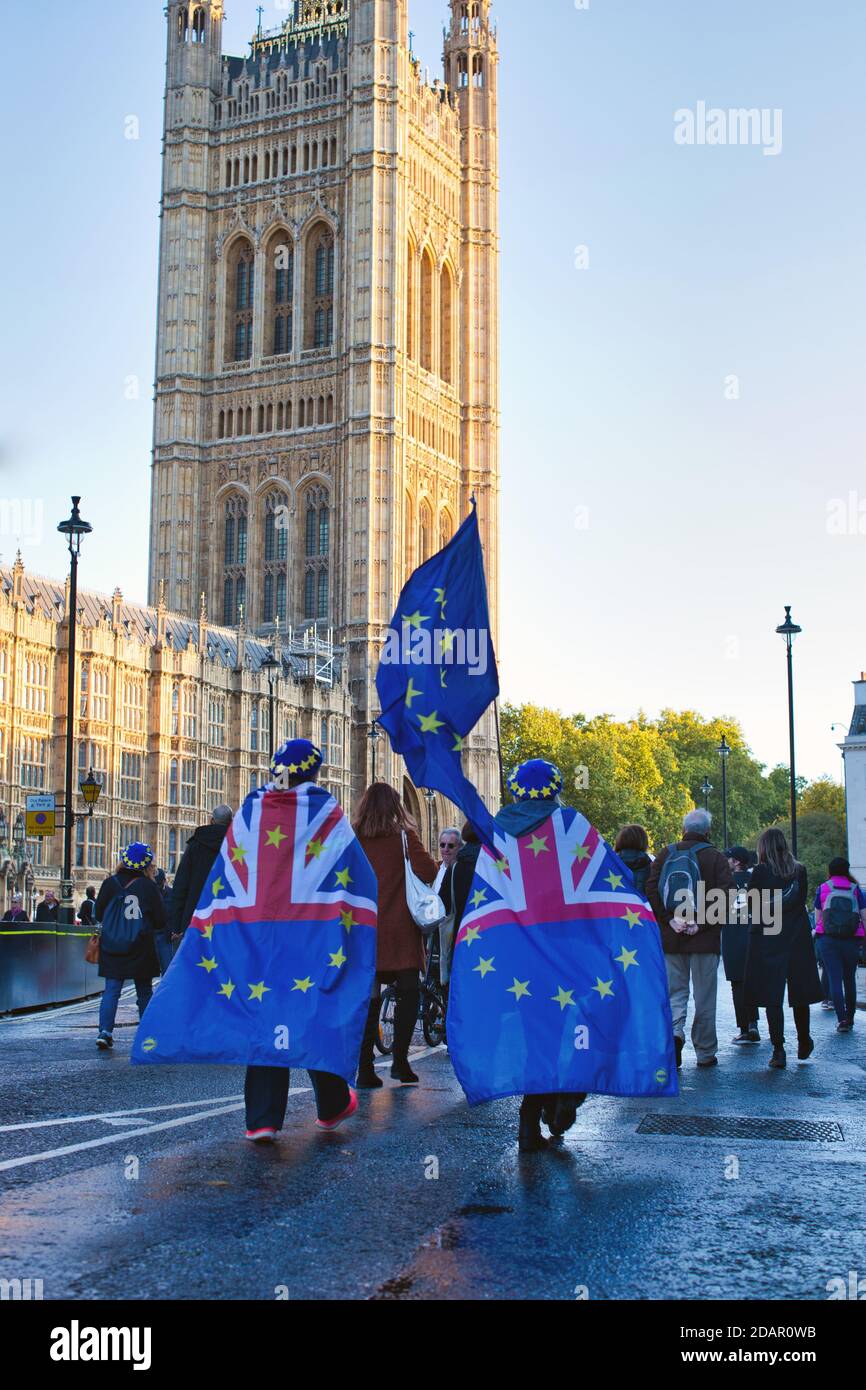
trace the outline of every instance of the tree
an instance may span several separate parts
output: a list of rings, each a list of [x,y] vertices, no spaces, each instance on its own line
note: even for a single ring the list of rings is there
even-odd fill
[[[819,813],[833,816],[845,826],[846,820],[846,799],[845,788],[827,775],[806,786],[799,798],[799,811],[803,814]]]

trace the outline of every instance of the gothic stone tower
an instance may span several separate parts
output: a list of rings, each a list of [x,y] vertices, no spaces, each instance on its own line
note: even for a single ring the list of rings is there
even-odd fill
[[[169,608],[193,614],[203,593],[213,619],[266,634],[279,627],[326,626],[347,652],[357,724],[353,761],[358,789],[369,774],[367,729],[378,711],[374,683],[379,648],[405,577],[450,537],[477,496],[494,623],[498,622],[498,221],[497,47],[487,0],[453,0],[445,38],[444,77],[429,84],[410,48],[407,0],[296,0],[279,30],[255,33],[247,58],[222,56],[222,0],[169,0],[150,569],[151,599],[163,582]],[[489,722],[470,741],[465,768],[490,804],[499,794],[494,742]],[[386,755],[386,775],[398,785],[402,770]]]

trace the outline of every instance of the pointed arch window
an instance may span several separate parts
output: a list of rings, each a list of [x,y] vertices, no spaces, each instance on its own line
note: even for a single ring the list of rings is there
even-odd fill
[[[245,601],[245,572],[247,560],[248,534],[248,516],[246,499],[237,493],[226,498],[224,509],[223,598],[223,623],[227,626],[234,626],[239,622],[240,607]]]
[[[292,352],[295,261],[294,247],[285,232],[281,231],[274,234],[268,250],[268,297],[271,326],[270,334],[273,355],[283,355]]]
[[[330,597],[329,573],[330,569],[330,509],[328,496],[324,489],[316,488],[306,493],[305,546],[304,616],[306,620],[318,620],[327,619],[329,615]]]
[[[268,493],[265,499],[264,534],[264,576],[262,610],[262,622],[269,625],[277,620],[283,625],[287,620],[288,542],[289,511],[287,495],[283,491],[273,490]]]
[[[453,354],[453,308],[454,304],[453,279],[450,268],[447,264],[443,267],[440,283],[440,376],[447,384],[454,384]]]
[[[432,257],[429,250],[425,250],[421,264],[421,346],[420,359],[422,368],[428,372],[433,372],[434,342],[433,313],[433,301],[434,267]]]
[[[228,324],[229,358],[236,362],[249,361],[252,355],[253,321],[255,294],[255,272],[253,247],[248,241],[242,240],[234,246],[228,262],[228,291],[227,298],[229,319]]]
[[[319,224],[311,230],[307,242],[307,268],[305,290],[305,349],[324,349],[332,346],[334,338],[335,250],[333,233],[329,227]]]

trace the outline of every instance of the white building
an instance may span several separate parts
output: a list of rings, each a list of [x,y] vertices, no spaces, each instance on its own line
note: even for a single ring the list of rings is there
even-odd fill
[[[844,757],[845,769],[848,844],[848,854],[853,874],[862,882],[866,882],[866,671],[854,682],[855,706],[848,736],[840,746]]]

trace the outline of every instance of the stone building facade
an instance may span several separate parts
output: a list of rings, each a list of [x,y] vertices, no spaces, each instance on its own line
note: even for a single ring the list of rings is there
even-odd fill
[[[368,730],[378,711],[374,680],[384,633],[407,574],[446,543],[477,497],[494,628],[498,620],[498,50],[488,0],[451,0],[442,78],[429,82],[411,48],[407,0],[292,0],[281,28],[255,32],[246,58],[222,54],[222,0],[170,0],[167,6],[167,71],[150,556],[150,603],[162,589],[172,612],[191,613],[205,593],[208,611],[229,630],[239,623],[268,641],[277,623],[299,629],[316,622],[333,629],[345,659],[354,719],[350,758],[356,792],[371,776]],[[465,768],[489,805],[497,805],[499,777],[492,715],[468,741]],[[403,768],[380,746],[379,772],[400,787]]]
[[[326,755],[321,780],[345,805],[351,801],[352,779],[348,761],[351,744],[352,712],[345,658],[324,628],[277,632],[267,647],[241,627],[212,626],[203,609],[196,620],[169,612],[163,600],[152,608],[126,603],[118,590],[111,598],[79,592],[74,724],[76,781],[93,769],[104,788],[91,819],[77,797],[73,863],[76,904],[88,883],[97,883],[116,866],[119,850],[133,838],[153,844],[158,862],[173,874],[192,828],[208,820],[216,804],[239,805],[251,789],[268,779],[272,698],[277,741],[301,735],[313,739]],[[13,568],[0,568],[0,902],[5,910],[15,889],[26,893],[29,907],[46,887],[60,893],[63,833],[42,842],[24,842],[24,811],[28,793],[56,792],[62,821],[66,727],[68,586],[28,574],[19,558]]]

